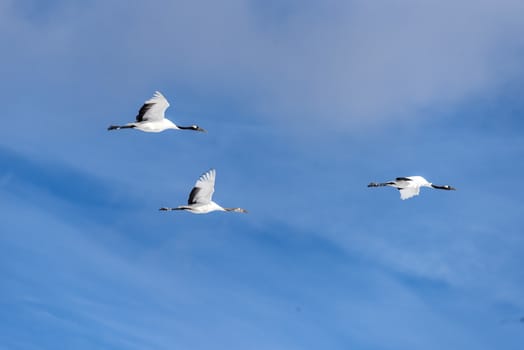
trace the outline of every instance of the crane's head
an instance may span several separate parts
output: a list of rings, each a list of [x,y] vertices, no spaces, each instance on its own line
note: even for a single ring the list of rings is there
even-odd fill
[[[206,130],[202,128],[201,128],[197,125],[192,125],[190,126],[175,126],[176,129],[186,130],[190,130],[202,132],[206,132]]]
[[[452,187],[453,186],[445,185],[442,186],[438,185],[430,184],[430,186],[436,189],[447,190],[456,190],[456,188]]]
[[[204,132],[208,132],[205,129],[201,128],[197,125],[191,125],[190,128],[195,131]]]

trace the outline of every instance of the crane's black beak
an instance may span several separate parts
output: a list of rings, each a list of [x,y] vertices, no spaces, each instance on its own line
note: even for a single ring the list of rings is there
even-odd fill
[[[204,129],[199,127],[197,127],[196,131],[207,133],[208,132]]]

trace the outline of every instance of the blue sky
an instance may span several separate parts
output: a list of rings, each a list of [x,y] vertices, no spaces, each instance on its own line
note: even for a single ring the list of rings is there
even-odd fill
[[[524,340],[524,273],[523,197],[524,67],[524,4],[520,1],[260,1],[256,0],[127,2],[93,0],[81,2],[0,0],[1,91],[4,120],[0,133],[0,273],[0,349],[408,349],[520,349]],[[107,132],[107,125],[132,121],[140,105],[158,89],[172,102],[166,114],[181,125],[197,123],[210,133],[174,132],[149,134],[132,131]],[[216,199],[221,205],[247,207],[249,215],[214,213],[204,216],[158,212],[159,207],[183,204],[198,175],[212,167],[217,169]],[[367,189],[368,182],[419,174],[434,182],[458,187],[456,193],[423,189],[421,196],[402,202],[394,189]]]

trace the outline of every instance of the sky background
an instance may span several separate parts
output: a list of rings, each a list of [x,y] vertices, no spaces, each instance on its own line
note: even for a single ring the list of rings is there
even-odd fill
[[[0,349],[413,349],[521,349],[524,342],[524,232],[523,211],[524,101],[524,4],[521,0],[357,1],[240,0],[150,1],[76,1],[0,0],[0,98],[4,116],[0,134]],[[108,132],[106,126],[133,121],[140,106],[159,89],[171,103],[166,115],[181,125],[199,124],[208,134],[180,131],[149,134],[131,130]],[[197,176],[212,167],[217,169],[215,200],[221,205],[247,208],[250,214],[214,213],[207,215],[157,212],[159,207],[184,204]],[[403,202],[394,188],[368,189],[367,183],[420,174],[430,181],[459,188],[454,192],[423,189],[420,196]]]

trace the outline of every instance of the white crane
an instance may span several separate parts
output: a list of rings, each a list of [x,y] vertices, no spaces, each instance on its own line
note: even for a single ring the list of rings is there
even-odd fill
[[[182,205],[174,208],[164,207],[160,208],[161,211],[183,210],[198,214],[203,214],[215,211],[221,211],[234,212],[247,213],[246,209],[238,208],[224,208],[212,201],[212,196],[214,192],[214,188],[216,173],[215,169],[211,169],[200,176],[190,193],[187,205]]]
[[[377,183],[371,182],[367,187],[379,187],[388,186],[396,188],[399,190],[401,199],[403,200],[419,195],[420,187],[427,187],[444,190],[457,190],[449,185],[438,186],[440,185],[435,185],[427,181],[424,177],[420,176],[409,176],[407,177],[397,177],[394,181],[390,181],[385,183]]]
[[[136,122],[129,123],[121,126],[115,125],[108,126],[108,130],[116,130],[130,128],[134,128],[146,132],[161,132],[168,129],[183,130],[189,130],[205,132],[205,130],[196,125],[186,126],[178,126],[165,117],[165,111],[170,105],[164,96],[158,91],[156,91],[153,96],[153,97],[146,101],[140,109],[136,118]]]

